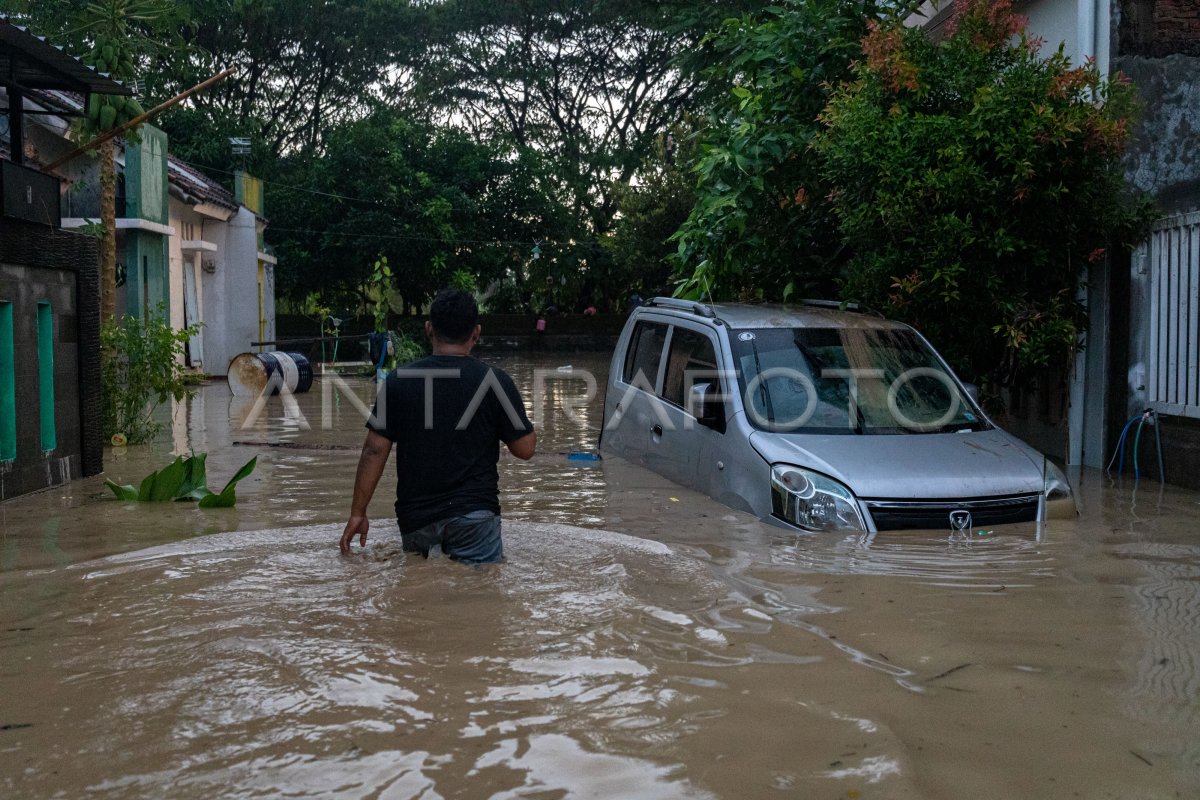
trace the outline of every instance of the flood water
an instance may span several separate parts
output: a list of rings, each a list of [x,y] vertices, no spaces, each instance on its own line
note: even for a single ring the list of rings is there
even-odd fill
[[[107,477],[134,484],[177,452],[208,451],[209,484],[215,488],[253,455],[259,467],[239,488],[235,510],[113,501],[97,478],[0,505],[0,797],[671,798],[1196,798],[1200,790],[1200,494],[1086,472],[1076,478],[1083,513],[1044,532],[1003,529],[962,541],[942,531],[887,533],[875,537],[803,536],[763,524],[612,457],[596,465],[567,459],[569,451],[594,451],[601,409],[598,397],[569,416],[561,403],[583,395],[582,368],[605,380],[604,355],[498,357],[533,405],[535,370],[547,370],[538,455],[530,462],[501,459],[507,564],[475,569],[401,554],[386,474],[371,508],[373,523],[368,549],[345,559],[337,551],[364,429],[353,399],[316,388],[289,411],[276,397],[249,427],[240,426],[250,409],[216,382],[179,407],[156,444],[106,454]],[[371,395],[370,383],[349,381],[358,398]]]

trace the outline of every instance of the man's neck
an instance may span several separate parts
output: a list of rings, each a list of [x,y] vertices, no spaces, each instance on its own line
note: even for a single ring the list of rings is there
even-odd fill
[[[437,356],[470,356],[474,345],[473,342],[458,344],[452,344],[442,343],[435,340],[432,344],[432,355]]]

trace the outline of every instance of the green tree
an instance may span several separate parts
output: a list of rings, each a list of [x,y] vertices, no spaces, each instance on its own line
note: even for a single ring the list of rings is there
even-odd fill
[[[850,77],[852,63],[862,55],[859,44],[871,21],[896,17],[912,4],[872,0],[784,0],[760,14],[728,20],[710,37],[720,57],[708,73],[711,80],[732,87],[724,103],[717,107],[700,138],[696,167],[697,187],[695,207],[677,234],[676,266],[683,281],[678,291],[695,297],[710,289],[719,296],[777,299],[831,291],[842,246],[826,196],[828,192],[819,161],[809,149],[820,127],[819,116],[836,84]]]
[[[1046,56],[1021,30],[1023,23],[1006,0],[961,2],[945,39],[934,43],[921,30],[892,25],[871,26],[853,81],[840,89],[828,106],[818,150],[842,232],[852,253],[845,278],[845,296],[867,302],[914,324],[933,339],[956,366],[973,379],[1009,383],[1033,368],[1069,366],[1084,326],[1084,308],[1075,300],[1082,272],[1091,263],[1101,269],[1107,247],[1137,240],[1147,206],[1129,195],[1120,164],[1130,123],[1133,95],[1121,77],[1105,81],[1092,62],[1073,66],[1060,48]]]
[[[629,185],[621,187],[618,192],[618,210],[612,235],[605,241],[611,257],[600,283],[619,289],[605,298],[611,310],[623,309],[626,295],[636,291],[644,297],[672,293],[672,266],[669,259],[676,250],[671,238],[688,217],[695,203],[695,182],[691,169],[695,154],[695,132],[686,122],[676,126],[659,140],[656,152],[645,161]]]
[[[465,133],[408,120],[383,107],[362,120],[341,126],[331,134],[323,158],[289,157],[279,172],[279,181],[267,186],[276,246],[289,271],[281,277],[281,289],[297,300],[317,291],[328,304],[357,306],[368,302],[372,260],[387,257],[394,287],[409,310],[421,306],[459,270],[468,271],[482,287],[509,278],[521,284],[527,277],[518,269],[537,239],[566,239],[559,226],[561,207],[534,157],[477,141]]]
[[[207,166],[228,167],[228,136],[250,136],[254,147],[252,166],[267,168],[278,155],[295,151],[320,152],[328,132],[365,114],[370,102],[383,98],[412,59],[411,52],[423,36],[422,13],[415,12],[407,0],[187,0],[193,24],[181,31],[188,46],[182,55],[162,56],[146,79],[149,96],[167,98],[234,64],[240,68],[235,80],[227,80],[162,119],[176,149],[185,158]],[[171,0],[182,6],[186,0]]]
[[[572,214],[597,237],[609,232],[617,206],[617,194],[654,150],[656,142],[702,99],[707,83],[680,60],[696,51],[717,16],[763,5],[759,2],[722,2],[614,0],[584,2],[545,0],[497,3],[486,0],[455,0],[432,5],[433,43],[427,53],[415,88],[447,124],[459,125],[483,137],[506,141],[519,148],[531,148],[554,165],[553,172]]]
[[[153,417],[154,410],[169,399],[182,400],[190,394],[181,360],[185,345],[198,331],[198,325],[177,331],[172,329],[160,309],[159,314],[140,319],[128,316],[104,322],[101,327],[102,363],[102,425],[105,436],[119,441],[137,444],[151,440],[161,426]]]

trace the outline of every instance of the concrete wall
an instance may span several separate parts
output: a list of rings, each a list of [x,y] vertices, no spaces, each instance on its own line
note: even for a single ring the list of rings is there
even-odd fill
[[[125,313],[135,317],[142,318],[149,314],[158,314],[161,309],[169,319],[172,312],[167,254],[167,237],[155,232],[127,229],[124,233],[124,261],[126,272],[126,282],[124,287]]]
[[[102,468],[102,445],[100,437],[98,255],[95,238],[0,219],[0,298],[13,304],[17,447],[15,460],[0,465],[0,500],[61,484],[83,475],[97,474]],[[41,431],[41,399],[37,319],[39,302],[49,302],[53,327],[52,337],[55,447],[44,453]]]
[[[139,218],[166,225],[168,220],[167,137],[164,132],[149,125],[143,125],[137,142],[127,144],[125,158],[125,171],[127,206],[126,217]]]
[[[1119,0],[1119,41],[1113,67],[1131,78],[1143,109],[1126,160],[1126,176],[1134,187],[1155,197],[1164,218],[1200,210],[1200,3],[1195,0]],[[1128,318],[1123,359],[1113,367],[1125,374],[1112,376],[1120,384],[1114,394],[1114,405],[1125,413],[1112,421],[1111,431],[1147,406],[1146,381],[1150,363],[1152,268],[1148,243],[1135,250],[1127,269]],[[1200,489],[1200,421],[1164,415],[1161,422],[1166,478],[1172,482]],[[1142,454],[1143,474],[1157,478],[1157,469],[1144,432]]]
[[[191,205],[172,196],[169,205],[169,224],[176,234],[169,239],[168,248],[172,326],[181,329],[196,321],[206,322],[203,265],[205,261],[215,261],[216,251],[183,248],[185,242],[204,242],[209,233],[223,227],[225,223],[196,213]],[[185,362],[188,367],[207,368],[207,356],[205,352],[205,342],[209,332],[204,324],[198,334],[191,339]],[[196,296],[191,299],[192,310],[188,311],[188,296],[193,290]],[[185,292],[185,283],[189,287]]]
[[[206,335],[205,345],[206,373],[225,376],[229,362],[237,355],[251,350],[250,343],[259,340],[259,307],[257,217],[244,207],[219,231],[213,231],[209,239],[218,245],[214,273],[203,273]]]
[[[1114,65],[1134,82],[1142,108],[1141,117],[1127,157],[1127,175],[1134,187],[1155,196],[1166,214],[1187,212],[1200,209],[1200,57],[1175,54],[1163,57],[1120,56]]]
[[[271,263],[263,263],[263,298],[262,309],[265,320],[263,341],[274,341],[276,337],[276,302],[275,297],[276,265]],[[263,350],[274,350],[274,347],[264,347]]]
[[[184,274],[185,264],[190,267],[192,260],[190,253],[186,259],[181,247],[182,241],[188,238],[186,226],[195,215],[184,211],[186,205],[172,197],[168,205],[168,225],[175,231],[175,235],[170,237],[167,244],[168,280],[168,290],[170,301],[170,322],[173,328],[179,329],[186,327],[184,303]]]

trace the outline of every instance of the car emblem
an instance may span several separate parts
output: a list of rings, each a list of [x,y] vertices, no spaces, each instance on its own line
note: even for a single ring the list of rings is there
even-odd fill
[[[952,530],[961,531],[969,530],[972,526],[972,516],[969,511],[962,509],[958,509],[950,512],[949,517],[950,525]]]

